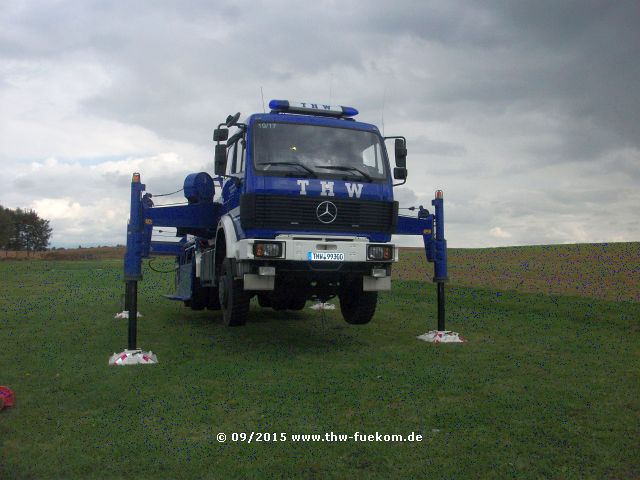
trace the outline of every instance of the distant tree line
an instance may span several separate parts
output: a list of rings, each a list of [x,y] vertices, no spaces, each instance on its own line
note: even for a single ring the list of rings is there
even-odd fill
[[[15,210],[10,209],[0,206],[0,249],[7,251],[22,251],[33,252],[46,250],[52,231],[49,221],[41,218],[32,210],[24,210],[19,208]]]

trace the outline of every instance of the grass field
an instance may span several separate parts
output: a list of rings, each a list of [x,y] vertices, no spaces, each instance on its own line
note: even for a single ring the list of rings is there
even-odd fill
[[[262,477],[343,478],[356,475],[368,478],[636,478],[640,477],[640,338],[638,284],[631,285],[624,300],[588,297],[585,292],[546,295],[537,281],[541,271],[556,272],[557,266],[532,264],[512,271],[518,285],[500,283],[500,272],[508,271],[509,260],[498,261],[479,250],[458,264],[452,259],[452,285],[447,289],[448,326],[470,339],[464,345],[432,345],[417,341],[415,336],[435,327],[435,290],[429,282],[421,282],[411,252],[404,259],[392,292],[382,295],[374,322],[365,326],[348,326],[337,311],[320,312],[279,313],[254,307],[247,327],[225,329],[218,312],[193,312],[158,296],[171,291],[171,277],[146,270],[140,289],[139,345],[158,353],[160,364],[150,367],[107,367],[108,356],[126,345],[126,321],[112,319],[121,308],[121,262],[116,260],[72,261],[8,261],[0,263],[0,382],[16,391],[17,407],[0,412],[0,478],[251,478]],[[292,442],[292,434],[421,433],[421,442]],[[286,433],[287,442],[233,442],[232,432]],[[581,246],[591,264],[564,268],[565,277],[598,271],[598,246]],[[604,292],[619,290],[614,266]],[[466,278],[480,278],[484,289],[460,284]],[[637,278],[632,257],[622,277]],[[217,434],[226,432],[227,442],[218,443]],[[503,250],[505,258],[522,254]],[[550,253],[561,258],[563,246]],[[637,244],[623,244],[633,251]]]

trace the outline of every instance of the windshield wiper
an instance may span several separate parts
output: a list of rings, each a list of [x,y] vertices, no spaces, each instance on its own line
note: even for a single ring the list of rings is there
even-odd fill
[[[323,166],[315,165],[316,168],[331,169],[341,171],[353,171],[358,173],[369,182],[372,182],[373,180],[371,176],[359,169],[355,167],[343,166],[339,166],[325,165]]]
[[[297,162],[261,162],[260,165],[290,165],[299,167],[303,169],[309,173],[312,177],[313,178],[317,178],[317,174],[312,170],[306,166],[301,163]]]

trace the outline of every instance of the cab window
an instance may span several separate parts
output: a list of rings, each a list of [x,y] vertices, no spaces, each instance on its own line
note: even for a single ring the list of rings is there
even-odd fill
[[[242,173],[244,170],[245,164],[246,152],[245,145],[246,143],[244,139],[240,139],[235,142],[228,148],[227,157],[227,175]]]

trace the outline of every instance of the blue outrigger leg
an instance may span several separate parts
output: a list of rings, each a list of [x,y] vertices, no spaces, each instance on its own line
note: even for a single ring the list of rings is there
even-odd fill
[[[128,331],[128,350],[136,350],[137,338],[137,282],[142,279],[142,272],[141,272],[145,232],[144,227],[141,197],[146,185],[140,183],[140,173],[134,173],[132,178],[131,187],[131,196],[130,215],[129,222],[127,226],[127,243],[124,261],[125,299],[125,310],[128,311],[129,326]]]
[[[444,219],[443,194],[442,190],[437,190],[431,203],[435,208],[435,214],[430,214],[427,210],[420,207],[417,218],[398,215],[396,234],[403,235],[422,235],[424,244],[426,257],[428,262],[434,263],[434,271],[433,282],[437,284],[437,309],[438,331],[445,331],[445,293],[444,284],[448,281],[447,258],[447,245],[444,236]]]
[[[129,222],[127,228],[127,240],[124,261],[125,301],[125,309],[128,313],[129,320],[128,335],[128,350],[137,350],[137,284],[142,278],[142,259],[154,255],[178,256],[183,250],[184,239],[180,242],[151,241],[153,227],[175,227],[189,234],[205,234],[216,231],[219,205],[212,202],[212,198],[203,198],[194,203],[176,206],[154,206],[149,193],[143,195],[146,186],[141,183],[140,173],[134,173],[131,182],[131,198]]]

